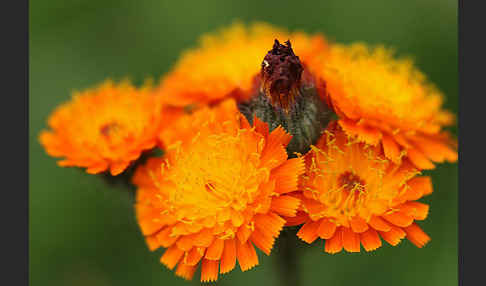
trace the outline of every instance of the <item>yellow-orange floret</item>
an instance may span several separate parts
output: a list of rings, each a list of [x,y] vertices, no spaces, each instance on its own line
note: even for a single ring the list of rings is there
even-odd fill
[[[361,244],[366,251],[375,250],[382,245],[381,239],[395,246],[405,237],[418,247],[423,247],[430,239],[414,221],[423,220],[427,217],[429,206],[418,201],[422,196],[432,193],[431,177],[416,176],[419,172],[408,161],[398,165],[385,158],[379,147],[364,144],[348,137],[337,124],[333,122],[318,143],[306,156],[306,172],[301,179],[302,194],[296,196],[302,199],[300,216],[305,222],[296,235],[309,244],[319,238],[325,240],[325,252],[336,253],[344,249],[349,252],[359,252]]]
[[[232,97],[240,100],[248,98],[259,87],[258,83],[262,60],[276,39],[283,41],[290,40],[296,53],[304,65],[311,63],[315,56],[327,50],[327,43],[322,35],[310,35],[300,32],[291,32],[262,23],[256,23],[250,26],[246,26],[236,22],[231,26],[221,30],[217,33],[203,36],[197,48],[186,51],[177,63],[174,69],[163,78],[157,92],[164,103],[177,106],[185,106],[190,104],[199,105],[216,102],[228,97]]]
[[[169,119],[183,112],[173,107],[163,109],[149,87],[138,89],[127,82],[115,83],[108,81],[94,88],[75,93],[72,100],[60,106],[49,116],[48,123],[50,130],[43,130],[40,135],[40,141],[49,155],[56,157],[65,157],[57,163],[61,166],[73,166],[85,168],[88,173],[95,174],[109,170],[113,176],[124,171],[130,163],[138,158],[144,150],[152,149],[157,143],[157,137],[163,124],[170,124]]]
[[[287,194],[297,190],[298,178],[304,171],[304,158],[288,159],[285,148],[291,138],[280,126],[270,133],[267,125],[256,118],[253,128],[238,111],[234,100],[228,100],[212,108],[205,107],[183,118],[171,127],[173,131],[165,134],[166,153],[163,158],[153,158],[136,171],[133,181],[137,186],[136,212],[138,223],[150,249],[167,248],[160,261],[171,270],[177,267],[175,274],[186,279],[191,279],[197,267],[201,264],[201,281],[216,281],[219,273],[226,273],[232,270],[238,262],[242,271],[248,270],[259,264],[255,246],[268,255],[285,222],[282,216],[293,217],[301,201]]]
[[[382,47],[370,48],[362,44],[344,45],[332,44],[327,52],[314,61],[313,71],[315,76],[321,80],[319,85],[323,97],[339,116],[339,123],[346,133],[368,144],[381,146],[387,158],[398,164],[405,155],[420,169],[434,169],[434,162],[457,161],[456,143],[442,128],[454,122],[454,115],[442,109],[443,95],[435,86],[428,82],[423,74],[415,68],[413,62],[408,59],[395,59],[391,51]]]

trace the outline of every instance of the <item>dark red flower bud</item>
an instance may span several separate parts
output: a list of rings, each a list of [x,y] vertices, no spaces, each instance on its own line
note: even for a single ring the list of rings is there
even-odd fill
[[[283,109],[288,111],[289,107],[295,100],[299,93],[299,90],[303,68],[298,56],[295,55],[292,49],[290,41],[286,41],[284,45],[280,44],[276,38],[272,49],[268,51],[262,63],[261,73],[262,79],[262,88],[264,93],[270,98],[273,105],[277,104]]]

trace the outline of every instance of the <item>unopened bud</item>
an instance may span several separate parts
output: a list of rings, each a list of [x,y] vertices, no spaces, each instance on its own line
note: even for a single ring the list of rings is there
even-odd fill
[[[276,105],[288,112],[290,106],[299,95],[299,91],[303,67],[298,56],[295,55],[292,49],[290,41],[286,41],[284,45],[280,44],[276,38],[272,49],[268,51],[262,63],[261,73],[262,81],[262,90],[265,95],[270,98],[273,105]]]
[[[315,144],[332,118],[333,113],[319,95],[313,77],[305,68],[293,51],[289,40],[283,46],[275,39],[273,47],[266,55],[262,63],[260,78],[260,90],[255,92],[249,101],[239,103],[240,112],[252,123],[254,116],[269,124],[270,131],[281,126],[294,137],[287,147],[288,157],[294,157],[296,153],[304,154],[310,149],[310,145]]]

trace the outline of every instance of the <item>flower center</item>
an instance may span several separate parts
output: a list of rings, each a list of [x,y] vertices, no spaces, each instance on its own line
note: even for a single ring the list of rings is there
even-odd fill
[[[108,137],[110,137],[111,134],[117,132],[118,129],[119,131],[120,126],[119,124],[115,122],[110,122],[112,123],[107,123],[101,126],[99,130],[102,135]]]
[[[258,139],[253,147],[246,144],[254,137],[248,132],[242,132],[236,135],[224,134],[212,135],[202,139],[177,155],[177,159],[168,168],[167,178],[171,187],[167,187],[172,205],[177,205],[178,211],[189,220],[194,220],[205,217],[217,215],[230,209],[237,211],[243,209],[256,198],[259,192],[258,186],[268,178],[268,170],[259,167]]]
[[[347,171],[343,173],[338,177],[338,186],[342,188],[346,191],[348,192],[357,191],[364,191],[365,189],[365,182],[357,175],[352,172],[348,171]]]

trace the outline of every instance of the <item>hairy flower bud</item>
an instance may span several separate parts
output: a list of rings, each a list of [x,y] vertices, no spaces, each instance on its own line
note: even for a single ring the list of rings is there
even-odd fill
[[[263,82],[262,89],[266,96],[269,97],[273,105],[278,105],[286,111],[288,111],[290,106],[298,95],[301,81],[301,76],[303,71],[303,67],[298,56],[295,55],[292,49],[290,41],[286,41],[284,45],[280,44],[276,38],[273,47],[267,54],[262,62],[261,75]]]
[[[298,153],[302,154],[308,151],[311,145],[316,143],[321,134],[331,119],[333,114],[326,104],[319,96],[313,78],[293,51],[289,40],[283,45],[276,39],[273,46],[264,58],[260,75],[260,90],[249,101],[239,103],[239,109],[251,123],[255,116],[268,124],[271,131],[280,125],[294,137],[287,147],[287,152],[291,157]]]

